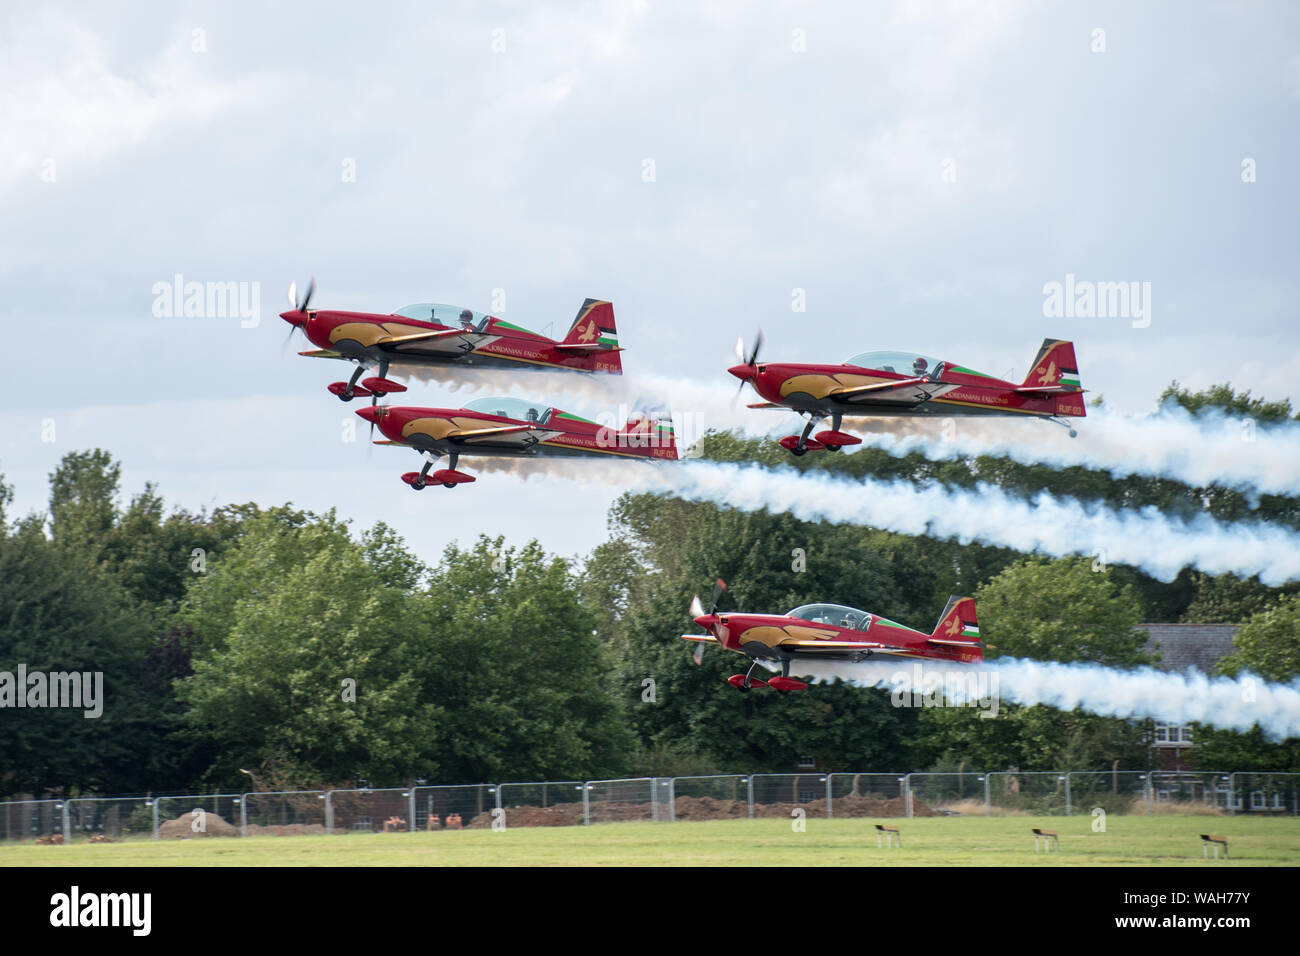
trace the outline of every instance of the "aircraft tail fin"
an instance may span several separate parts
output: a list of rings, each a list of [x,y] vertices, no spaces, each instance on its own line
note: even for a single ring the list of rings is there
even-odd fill
[[[632,412],[620,435],[628,447],[645,450],[648,457],[675,460],[679,458],[671,410],[663,407],[657,407]]]
[[[1023,389],[1041,388],[1054,393],[1055,414],[1061,416],[1084,417],[1086,413],[1073,343],[1068,340],[1044,339],[1029,373],[1021,387]]]
[[[565,337],[560,344],[562,349],[591,356],[592,370],[621,375],[621,362],[613,304],[607,301],[588,298],[583,303]]]
[[[970,597],[951,596],[939,621],[930,638],[933,643],[968,647],[975,655],[974,660],[983,660],[981,639],[977,616],[975,600]]]
[[[1080,381],[1073,343],[1068,340],[1044,339],[1022,387],[1056,387],[1068,391],[1082,391]]]

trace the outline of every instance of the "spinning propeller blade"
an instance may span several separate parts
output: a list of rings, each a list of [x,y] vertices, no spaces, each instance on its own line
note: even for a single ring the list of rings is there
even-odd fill
[[[735,350],[737,358],[741,360],[741,363],[752,368],[756,365],[757,358],[764,340],[762,331],[758,328],[751,350],[746,354],[744,350],[743,337],[737,339]],[[746,381],[742,379],[732,401],[733,406],[744,388]]]
[[[697,593],[692,599],[689,609],[692,619],[704,616],[706,613],[701,600]]]

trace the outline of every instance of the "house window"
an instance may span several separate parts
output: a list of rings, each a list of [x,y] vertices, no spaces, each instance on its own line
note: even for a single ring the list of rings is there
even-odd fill
[[[1193,742],[1191,726],[1168,723],[1157,723],[1154,727],[1154,743],[1158,745],[1170,745],[1189,744]]]
[[[816,758],[811,755],[802,755],[798,757],[797,764],[797,768],[816,768]]]

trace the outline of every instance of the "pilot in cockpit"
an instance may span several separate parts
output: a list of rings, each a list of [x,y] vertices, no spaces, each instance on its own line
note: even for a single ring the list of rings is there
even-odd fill
[[[914,376],[924,376],[926,373],[928,365],[927,361],[922,357],[918,357],[914,360],[912,372]]]
[[[539,415],[538,410],[534,407],[530,407],[527,412],[526,416],[528,423],[536,424],[539,420]]]
[[[468,309],[463,309],[459,315],[462,329],[471,331],[474,327],[474,319],[473,312]]]

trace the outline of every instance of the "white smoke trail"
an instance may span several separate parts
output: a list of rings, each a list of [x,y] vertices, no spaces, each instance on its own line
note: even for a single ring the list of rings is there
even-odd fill
[[[1021,463],[1061,467],[1080,466],[1107,471],[1114,476],[1133,474],[1174,479],[1198,488],[1214,484],[1252,492],[1291,494],[1300,493],[1300,422],[1257,427],[1251,419],[1233,418],[1214,412],[1193,416],[1177,405],[1167,404],[1158,414],[1142,417],[1101,409],[1090,410],[1088,419],[1074,423],[1079,436],[1071,440],[1066,430],[1041,421],[981,418],[871,419],[862,423],[864,446],[878,448],[898,457],[916,451],[931,459],[950,459],[978,455],[1004,456]]]
[[[1073,422],[1079,436],[1071,440],[1066,430],[1044,421],[988,417],[879,417],[846,415],[850,429],[864,439],[863,447],[877,448],[899,457],[917,451],[933,461],[981,455],[1004,456],[1021,463],[1100,469],[1117,477],[1131,474],[1174,479],[1198,488],[1214,484],[1254,493],[1292,494],[1300,491],[1300,422],[1258,426],[1252,419],[1231,417],[1212,409],[1195,416],[1174,403],[1166,403],[1155,415],[1137,416],[1102,408],[1090,409],[1088,418]],[[748,388],[739,396],[727,381],[704,382],[661,375],[585,375],[539,370],[478,369],[449,367],[394,368],[394,376],[444,383],[450,391],[492,392],[541,399],[592,418],[603,410],[630,407],[639,400],[673,408],[685,445],[692,444],[708,429],[727,429],[758,437],[799,429],[794,413],[746,408],[756,397]]]
[[[1080,709],[1097,715],[1127,718],[1155,718],[1181,724],[1195,722],[1243,732],[1258,723],[1265,734],[1274,740],[1300,736],[1300,680],[1288,684],[1270,683],[1250,673],[1233,678],[1209,677],[1190,669],[1186,674],[1168,673],[1149,668],[1118,670],[1095,664],[1044,662],[1003,657],[967,667],[916,661],[852,663],[834,662],[798,662],[791,670],[819,682],[839,678],[859,686],[889,689],[896,706],[976,706],[996,717],[996,699],[1023,705],[1045,704],[1064,710]]]
[[[1276,527],[1255,523],[1222,524],[1204,516],[1185,522],[1168,518],[1152,507],[1125,512],[1041,493],[1029,502],[983,483],[972,490],[869,480],[857,481],[788,469],[690,460],[674,468],[664,468],[642,478],[645,489],[744,510],[784,511],[804,520],[864,525],[909,535],[926,535],[1060,556],[1073,554],[1094,555],[1103,562],[1134,565],[1163,581],[1171,581],[1182,568],[1190,566],[1211,574],[1259,575],[1271,587],[1300,578],[1300,536]]]

